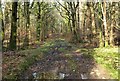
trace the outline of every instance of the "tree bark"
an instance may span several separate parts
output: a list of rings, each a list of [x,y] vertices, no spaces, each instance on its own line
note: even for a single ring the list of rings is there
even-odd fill
[[[108,45],[108,32],[106,19],[106,1],[104,0],[102,8],[103,20],[104,32],[104,46],[107,47]]]
[[[25,22],[26,34],[24,41],[24,45],[25,47],[29,47],[29,29],[30,23],[30,19],[29,6],[29,2],[24,2],[24,12]]]
[[[38,11],[37,22],[38,20],[37,26],[37,30],[36,28],[37,34],[37,41],[41,40],[40,39],[40,20],[41,16],[40,13],[41,11],[40,6],[40,2],[37,2],[38,7]]]
[[[17,2],[13,2],[12,5],[12,15],[11,20],[12,18],[11,23],[11,29],[10,42],[9,49],[11,50],[15,50],[16,48],[16,44],[17,30]]]
[[[2,35],[0,36],[0,42],[1,44],[0,45],[1,45],[1,48],[3,47],[3,42],[4,42],[4,22],[3,22],[3,12],[2,12],[2,5],[0,0],[0,14],[1,14],[1,18],[0,19],[1,20],[1,29],[0,29],[0,34]],[[2,42],[2,43],[1,42]],[[2,44],[2,45],[1,45]]]

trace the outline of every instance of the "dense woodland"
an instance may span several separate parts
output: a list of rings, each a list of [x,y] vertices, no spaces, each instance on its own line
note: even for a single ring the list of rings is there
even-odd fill
[[[18,2],[3,2],[5,3],[0,2],[0,15],[2,31],[0,31],[2,44],[2,50],[4,55],[5,52],[5,56],[3,55],[3,59],[9,57],[11,57],[12,54],[17,51],[18,52],[22,50],[29,50],[27,49],[35,50],[42,46],[50,41],[59,39],[59,40],[63,39],[73,46],[78,47],[81,49],[85,48],[86,49],[96,49],[94,48],[101,49],[105,49],[117,48],[120,44],[120,15],[120,10],[119,12],[120,6],[120,2],[107,2],[103,0],[103,2],[80,2],[80,0],[78,0],[75,2],[67,2],[63,1],[55,0],[55,2],[38,2],[34,0],[29,2],[30,1],[28,0],[28,2],[16,1]],[[114,66],[118,68],[118,62],[112,63],[117,65]],[[113,57],[114,55],[116,59],[118,55],[113,53]],[[104,52],[102,55],[106,55],[105,57],[108,57],[107,56]],[[3,77],[6,78],[11,78],[10,76],[8,77]],[[6,76],[10,74],[4,74]],[[112,52],[109,53],[111,53],[114,51],[112,50],[111,49]],[[106,59],[110,59],[112,58],[108,58]],[[3,64],[4,66],[4,62],[3,60]],[[70,46],[66,47],[69,48]],[[52,42],[55,43],[57,42]],[[117,77],[116,75],[115,78]]]
[[[98,3],[90,2],[86,2],[88,3],[82,2],[76,2],[78,3],[72,2],[68,2],[60,3],[58,0],[56,3],[54,2],[49,3],[45,2],[31,2],[33,3],[27,2],[13,2],[15,3],[6,2],[4,5],[4,12],[2,9],[2,42],[3,47],[4,47],[11,50],[18,49],[25,47],[25,48],[32,44],[39,43],[44,41],[52,35],[55,34],[61,34],[66,37],[64,38],[69,38],[69,41],[76,43],[83,43],[88,42],[86,43],[92,44],[96,47],[100,47],[101,46],[105,47],[109,45],[111,46],[118,45],[118,41],[120,40],[119,33],[120,29],[119,24],[119,3],[117,2],[96,2]]]

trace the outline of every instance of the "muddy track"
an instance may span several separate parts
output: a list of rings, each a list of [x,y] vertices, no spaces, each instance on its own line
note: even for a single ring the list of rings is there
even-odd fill
[[[48,54],[45,55],[44,58],[43,58],[36,62],[25,71],[20,77],[21,80],[21,78],[24,79],[36,79],[34,78],[41,79],[60,79],[60,73],[65,74],[64,79],[109,79],[110,77],[107,73],[107,71],[102,67],[95,62],[94,57],[90,55],[86,55],[80,52],[78,53],[74,52],[71,48],[69,48],[70,46],[66,44],[66,45],[61,44],[63,43],[59,43],[60,41],[57,42],[60,44],[56,44],[53,48],[52,46],[52,50],[49,51]],[[67,54],[63,53],[65,52],[60,52],[59,50],[55,50],[55,49],[59,49],[60,48],[65,48],[65,50],[72,50]],[[36,77],[34,77],[34,74],[36,74]],[[68,48],[70,49],[67,49]],[[89,49],[88,50],[89,52]]]

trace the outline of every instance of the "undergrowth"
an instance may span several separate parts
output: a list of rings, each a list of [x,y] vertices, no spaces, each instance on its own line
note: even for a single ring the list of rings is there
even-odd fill
[[[9,56],[11,55],[3,57],[3,79],[14,79],[14,80],[19,78],[20,75],[25,71],[35,62],[41,59],[46,57],[46,55],[62,53],[63,52],[65,53],[66,51],[70,51],[72,47],[72,50],[75,49],[75,46],[73,46],[67,42],[63,40],[55,40],[53,41],[47,42],[43,45],[40,47],[36,49],[26,50],[17,52],[15,55]],[[94,58],[97,62],[98,63],[102,65],[108,70],[110,74],[113,79],[118,79],[118,54],[119,56],[118,52],[118,48],[112,48],[108,47],[110,48],[97,48],[91,49],[79,48],[79,49],[75,51],[77,52],[81,52],[79,53],[84,54],[85,58],[90,58],[90,56],[94,57]],[[75,68],[74,66],[76,65],[72,65],[73,70]],[[71,60],[70,63],[74,64],[73,60],[72,62]],[[68,55],[70,54],[66,55],[66,57],[71,57]]]
[[[45,44],[40,47],[36,49],[26,50],[17,52],[15,55],[11,56],[4,56],[3,59],[3,68],[4,72],[3,75],[3,79],[10,79],[14,80],[18,79],[21,74],[29,68],[29,66],[30,66],[35,62],[39,60],[49,54],[53,54],[54,51],[61,52],[67,51],[65,50],[70,47],[71,47],[68,42],[66,42],[63,40],[56,40],[54,41],[46,42]]]
[[[112,48],[108,47],[110,48],[96,48],[95,51],[94,57],[98,63],[102,65],[107,69],[110,74],[113,80],[114,79],[118,79],[118,62],[119,64],[118,59],[119,56],[117,55],[119,55],[118,48]]]

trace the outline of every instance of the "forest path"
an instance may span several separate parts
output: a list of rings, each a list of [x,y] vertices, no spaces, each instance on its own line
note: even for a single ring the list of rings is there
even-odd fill
[[[43,58],[36,62],[31,66],[23,73],[21,77],[24,78],[29,79],[27,78],[34,79],[32,78],[39,79],[71,79],[110,79],[110,77],[107,71],[101,65],[97,64],[95,60],[93,55],[94,53],[94,49],[89,49],[79,48],[79,49],[65,41],[66,40],[56,40],[52,42],[47,46],[47,48],[51,49],[46,52]]]

